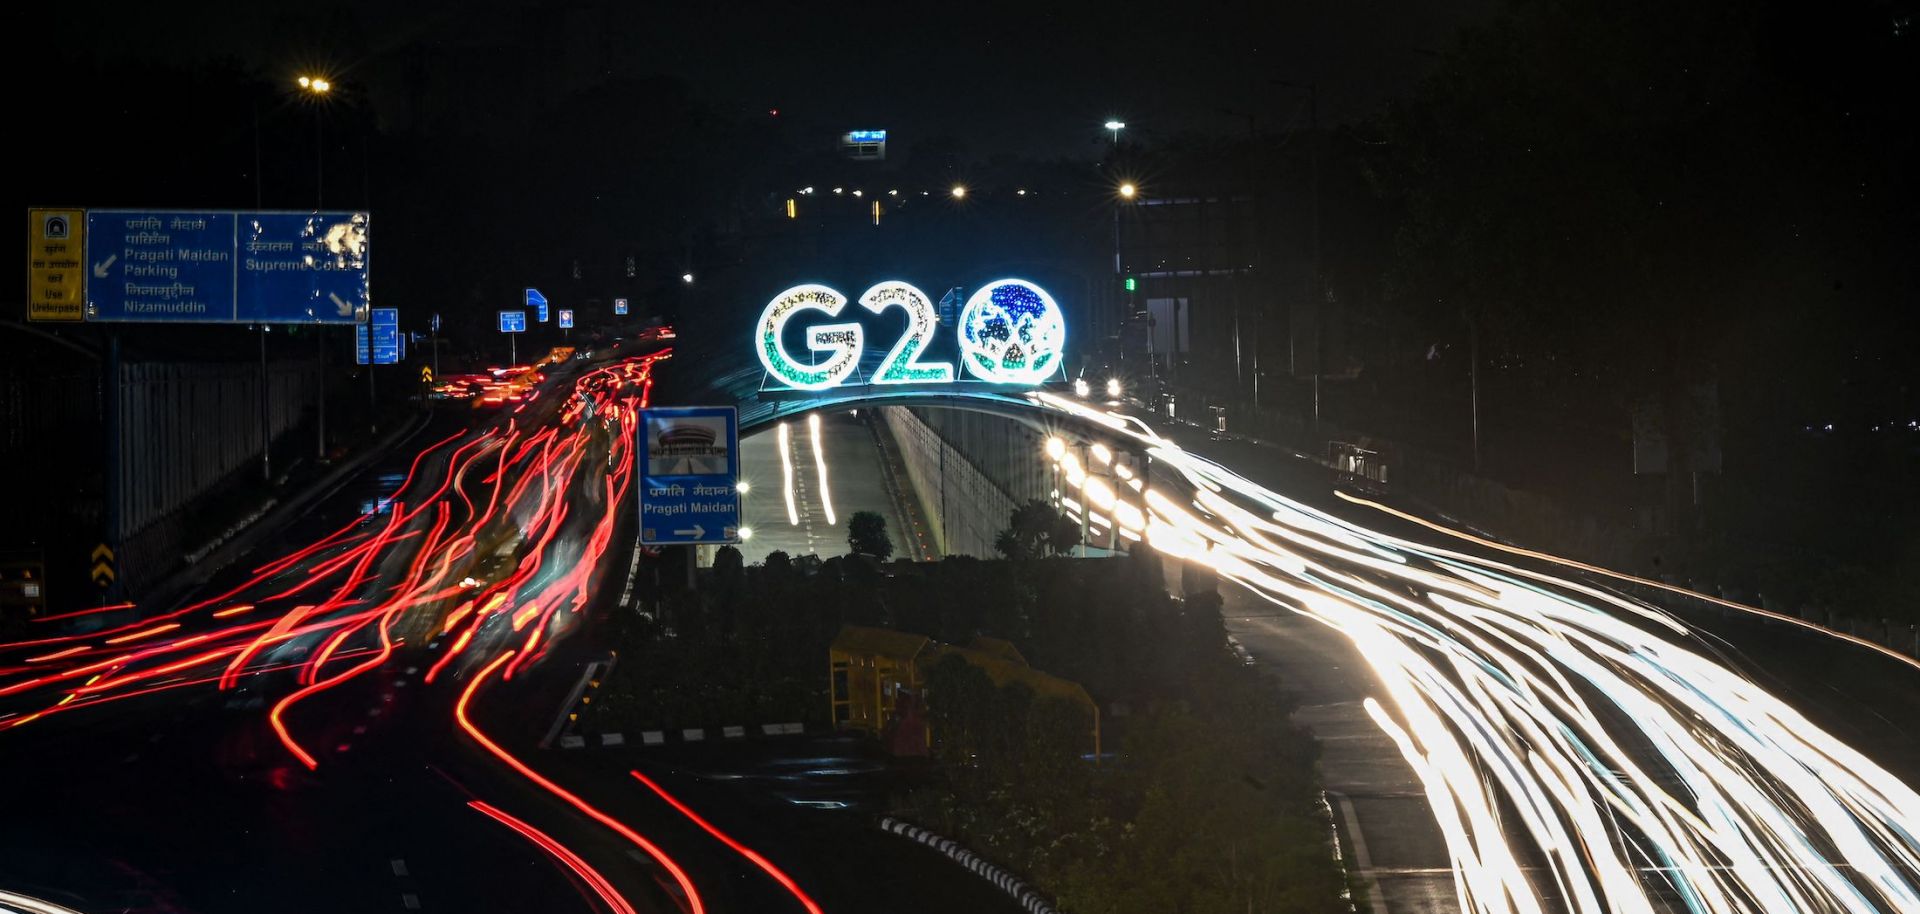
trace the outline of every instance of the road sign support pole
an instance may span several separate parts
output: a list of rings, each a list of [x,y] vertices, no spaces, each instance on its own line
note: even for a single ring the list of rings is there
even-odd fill
[[[369,344],[369,360],[366,367],[367,371],[369,398],[369,424],[370,432],[374,434],[378,433],[377,416],[377,400],[375,389],[374,366],[372,356],[372,347],[370,339]]]
[[[122,443],[124,396],[120,337],[118,330],[108,330],[108,357],[105,364],[106,376],[103,383],[105,420],[104,529],[102,539],[116,554],[121,546],[121,526],[123,522],[124,474]],[[116,577],[102,592],[108,603],[116,600],[122,587]]]
[[[262,476],[263,481],[270,483],[272,478],[271,467],[271,453],[272,437],[270,397],[271,393],[271,379],[269,369],[267,350],[267,325],[263,323],[259,325],[260,377],[260,398],[261,443],[262,451],[261,460]]]
[[[510,350],[509,367],[517,362],[517,338],[514,334],[509,333]]]
[[[323,462],[327,459],[326,438],[326,355],[324,341],[324,332],[321,325],[314,324],[316,342],[317,364],[316,404],[317,446],[318,459]]]

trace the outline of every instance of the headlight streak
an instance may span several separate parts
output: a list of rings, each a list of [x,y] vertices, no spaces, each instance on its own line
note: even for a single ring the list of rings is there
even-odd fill
[[[1475,912],[1537,911],[1548,886],[1575,912],[1653,912],[1672,904],[1700,912],[1919,910],[1920,795],[1750,681],[1689,646],[1690,629],[1657,607],[1577,581],[1377,533],[1277,495],[1152,433],[1104,421],[1072,402],[1037,394],[1035,400],[1135,438],[1154,461],[1154,481],[1136,506],[1081,470],[1072,451],[1049,440],[1044,456],[1062,475],[1065,489],[1116,517],[1123,535],[1138,517],[1145,543],[1171,556],[1204,564],[1270,602],[1324,623],[1352,640],[1387,692],[1366,708],[1419,776],[1453,859],[1462,908]],[[1672,587],[1473,537],[1342,493],[1343,498],[1506,552],[1685,593]],[[1082,503],[1063,493],[1058,500],[1077,515]],[[1523,857],[1544,862],[1544,871],[1521,866]]]
[[[828,478],[828,470],[824,455],[821,431],[822,424],[818,413],[808,415],[809,437],[813,456],[816,465],[820,491],[819,495],[829,526],[837,526],[837,521],[832,501]]]
[[[794,476],[791,453],[791,436],[787,422],[780,422],[777,429],[778,446],[781,452],[783,492],[790,526],[798,526],[799,522],[794,485]]]

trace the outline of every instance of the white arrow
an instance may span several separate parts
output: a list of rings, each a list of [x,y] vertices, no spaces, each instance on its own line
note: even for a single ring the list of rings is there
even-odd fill
[[[338,310],[338,316],[345,317],[353,315],[355,311],[353,304],[342,299],[335,293],[330,292],[329,296]]]
[[[94,264],[93,269],[93,274],[95,278],[102,279],[108,278],[110,268],[117,259],[117,253],[109,256],[104,262]]]
[[[676,536],[690,536],[695,538],[699,538],[703,537],[705,531],[703,526],[697,524],[692,529],[677,529],[673,531]]]

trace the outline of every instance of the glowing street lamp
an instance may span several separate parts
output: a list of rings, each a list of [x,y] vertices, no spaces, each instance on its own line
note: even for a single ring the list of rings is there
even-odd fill
[[[1113,144],[1117,145],[1118,133],[1127,126],[1124,122],[1116,119],[1109,119],[1102,126],[1110,132]]]
[[[694,275],[690,272],[682,274],[681,278],[685,284],[690,284],[694,282]]]
[[[964,199],[967,194],[967,189],[964,185],[956,184],[951,188],[950,193],[954,199]]]
[[[1119,185],[1117,189],[1119,196],[1123,199],[1131,201],[1136,197],[1138,191],[1137,186],[1130,182],[1126,182]]]

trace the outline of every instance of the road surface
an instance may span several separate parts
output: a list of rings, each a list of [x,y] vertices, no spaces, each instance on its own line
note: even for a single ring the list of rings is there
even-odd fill
[[[694,766],[638,751],[563,752],[537,746],[589,660],[605,655],[603,615],[615,611],[631,563],[634,412],[650,398],[652,356],[560,367],[532,399],[493,411],[446,410],[415,441],[419,452],[395,456],[175,609],[93,613],[35,623],[30,637],[0,646],[0,773],[11,786],[0,826],[0,886],[87,912],[616,911],[1013,910],[1006,896],[925,849],[872,831],[862,810],[841,813],[739,788],[716,761]],[[777,757],[821,750],[798,745],[754,747]],[[784,780],[833,790],[833,774]]]

